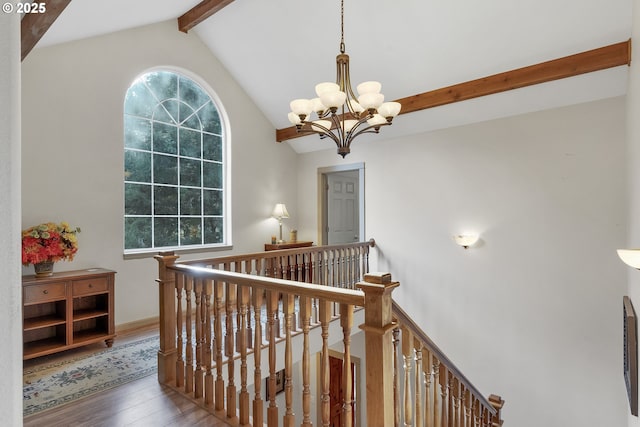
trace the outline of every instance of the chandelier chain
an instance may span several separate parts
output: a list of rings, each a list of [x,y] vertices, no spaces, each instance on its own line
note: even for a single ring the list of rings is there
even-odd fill
[[[345,53],[344,32],[344,0],[341,0],[341,36],[340,51],[343,55]]]

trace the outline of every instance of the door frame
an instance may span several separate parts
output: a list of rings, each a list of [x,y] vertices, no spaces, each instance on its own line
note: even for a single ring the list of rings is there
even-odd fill
[[[357,163],[325,167],[318,168],[318,229],[318,241],[320,245],[326,245],[328,241],[328,195],[327,190],[329,174],[338,173],[349,171],[358,171],[358,203],[359,225],[359,231],[360,241],[366,240],[365,227],[365,162],[359,162]]]

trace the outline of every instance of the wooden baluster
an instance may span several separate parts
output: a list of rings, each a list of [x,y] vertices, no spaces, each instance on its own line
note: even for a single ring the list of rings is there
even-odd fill
[[[464,392],[463,398],[464,396],[464,413],[465,421],[464,426],[467,427],[473,427],[472,424],[472,398],[470,390],[466,389],[466,386]]]
[[[247,310],[246,331],[246,340],[245,340],[247,347],[249,350],[253,348],[253,326],[251,304],[252,300],[250,296],[251,292],[249,288],[249,298]],[[248,262],[247,273],[257,276],[258,274],[257,266],[258,260],[254,259],[249,261]]]
[[[442,406],[440,401],[441,397],[440,390],[440,361],[435,357],[433,357],[433,398],[434,420],[434,427],[442,427]]]
[[[212,407],[214,401],[213,388],[212,359],[212,350],[214,343],[212,335],[211,300],[213,293],[213,282],[209,279],[205,281],[205,301],[204,305],[205,309],[205,321],[206,345],[204,357],[206,361],[205,386],[205,404],[208,408]]]
[[[483,427],[490,427],[489,424],[490,419],[489,418],[489,411],[487,407],[483,406]]]
[[[186,305],[186,344],[185,389],[184,387],[185,393],[189,394],[193,392],[193,377],[194,373],[193,358],[193,341],[192,332],[193,328],[192,323],[193,309],[192,305],[193,277],[187,276],[185,283]]]
[[[285,398],[285,413],[283,419],[284,427],[293,427],[295,421],[295,417],[292,409],[293,401],[293,392],[292,373],[293,369],[292,348],[292,321],[294,309],[294,296],[290,294],[283,294],[283,307],[285,323],[285,376],[284,380]]]
[[[368,274],[369,272],[369,248],[368,244],[365,248],[365,269],[363,272],[364,274]]]
[[[176,273],[168,268],[174,265],[178,257],[172,252],[162,252],[154,257],[158,263],[158,279],[159,325],[159,335],[158,366],[157,370],[158,376],[158,381],[163,384],[169,384],[173,383],[177,380],[176,375],[177,354],[176,343],[176,295],[178,292],[176,288]]]
[[[359,246],[357,256],[357,263],[356,280],[358,281],[362,280],[364,268],[363,270],[363,248]]]
[[[195,317],[195,338],[196,342],[195,351],[195,356],[196,368],[194,374],[194,397],[197,399],[203,397],[203,388],[204,372],[202,364],[203,358],[203,346],[204,340],[202,327],[203,328],[202,294],[203,286],[202,279],[194,280],[195,308],[196,319]]]
[[[328,341],[329,335],[329,324],[331,319],[332,303],[325,300],[319,300],[319,313],[321,328],[322,345],[321,358],[321,418],[323,427],[330,427],[330,399],[329,388],[330,384],[329,355],[329,345]]]
[[[431,353],[425,349],[426,353],[426,358],[423,364],[423,373],[425,388],[425,427],[434,427],[434,410],[433,406],[431,402],[433,396],[432,387],[432,367],[433,362]]]
[[[183,318],[182,301],[184,286],[184,281],[185,279],[183,274],[176,274],[176,312],[177,346],[176,373],[176,387],[180,388],[184,386],[185,366],[183,352]]]
[[[240,304],[240,331],[238,344],[240,355],[240,362],[241,388],[239,396],[239,422],[241,426],[249,425],[249,394],[247,390],[247,378],[248,374],[247,369],[247,319],[249,296],[249,289],[245,286],[238,286],[238,300]]]
[[[343,268],[343,287],[351,289],[351,248],[345,248],[342,250]]]
[[[336,287],[338,286],[339,282],[339,266],[338,255],[336,254],[336,250],[331,250],[331,261],[332,263],[331,268],[332,278],[331,282],[331,286]]]
[[[304,267],[305,266],[304,259],[304,254],[300,254],[296,255],[295,254],[297,271],[296,280],[300,282],[304,282],[305,280]]]
[[[343,427],[353,427],[353,382],[351,364],[351,330],[353,326],[353,321],[354,305],[340,304],[340,321],[343,332],[343,343],[344,347],[343,364],[343,370],[342,387],[344,399],[343,404]]]
[[[404,365],[403,364],[404,372],[404,387],[403,398],[404,426],[413,426],[413,403],[412,398],[413,396],[411,388],[411,379],[413,344],[414,341],[412,332],[409,329],[402,327],[402,350]]]
[[[343,288],[347,287],[346,286],[346,250],[344,249],[339,249],[338,251],[339,277],[339,283],[338,287]]]
[[[232,418],[236,417],[236,397],[237,390],[235,384],[235,364],[234,360],[235,348],[234,315],[236,304],[236,295],[237,289],[236,284],[226,283],[226,294],[227,298],[226,303],[226,349],[225,353],[227,357],[227,379],[228,383],[227,388],[227,417]]]
[[[392,332],[393,338],[393,363],[394,377],[393,384],[394,406],[394,426],[399,427],[400,425],[401,414],[400,407],[400,385],[399,362],[399,346],[400,338],[399,340],[400,330],[398,327],[395,327]]]
[[[238,288],[236,286],[235,313],[236,326],[235,329],[235,350],[238,354],[240,352],[239,341],[240,343],[239,336],[241,319],[240,316],[240,300],[238,292]],[[234,264],[234,271],[242,274],[242,262],[237,260]]]
[[[300,427],[312,427],[312,423],[310,418],[311,402],[310,379],[310,358],[309,337],[311,313],[311,298],[307,297],[300,297],[300,308],[301,322],[303,334],[303,346],[302,369],[302,380],[303,384],[302,399],[303,420]]]
[[[215,332],[216,356],[216,370],[215,393],[215,407],[216,411],[224,411],[224,387],[223,370],[223,341],[224,343],[222,324],[222,318],[224,314],[224,305],[223,294],[224,292],[223,283],[214,280],[215,312],[215,322],[214,326]]]
[[[454,403],[453,382],[453,375],[449,370],[447,373],[447,398],[448,420],[448,426],[453,424],[454,419],[454,406],[453,401]]]
[[[447,366],[441,363],[440,366],[440,377],[439,375],[440,383],[440,389],[441,397],[440,401],[442,406],[441,411],[442,416],[441,423],[441,427],[448,427],[449,423],[448,400],[448,386],[449,378]]]
[[[262,335],[262,315],[261,310],[263,302],[263,296],[264,290],[261,288],[253,288],[253,301],[255,325],[254,346],[254,381],[255,395],[253,403],[253,426],[263,426],[263,402],[261,392],[262,376],[261,371]]]
[[[453,378],[452,390],[453,398],[453,427],[461,427],[460,418],[460,383],[458,378]]]
[[[269,397],[268,395],[269,405],[267,411],[267,421],[268,427],[278,427],[278,409],[275,398],[276,378],[276,328],[275,321],[278,314],[278,292],[274,291],[267,291],[267,316],[269,327],[269,388]]]
[[[474,395],[473,400],[473,411],[474,427],[480,427],[479,406],[479,402]]]
[[[423,404],[421,378],[423,371],[422,360],[423,356],[422,351],[422,345],[417,339],[414,341],[415,363],[415,382],[414,380],[415,388],[415,427],[424,427],[424,416],[422,404]]]

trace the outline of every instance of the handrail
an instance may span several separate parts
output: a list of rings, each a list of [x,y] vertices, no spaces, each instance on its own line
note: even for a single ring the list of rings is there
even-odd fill
[[[182,272],[201,279],[209,279],[241,285],[258,287],[279,292],[312,298],[317,298],[329,300],[333,302],[357,306],[364,306],[364,293],[359,290],[355,290],[331,287],[282,279],[273,278],[226,271],[191,265],[183,265],[182,263],[169,266],[168,269]]]
[[[492,416],[497,414],[497,411],[492,404],[467,378],[460,370],[427,335],[399,305],[395,300],[392,304],[393,315],[399,323],[410,329],[416,339],[420,341],[440,362],[445,364],[447,368],[459,381],[463,382],[466,388],[490,411]]]
[[[281,249],[270,251],[265,251],[236,255],[230,255],[222,257],[212,258],[206,258],[194,260],[183,260],[179,262],[182,264],[200,265],[213,264],[222,264],[241,260],[254,259],[267,259],[282,256],[294,255],[308,253],[345,249],[361,247],[365,244],[371,248],[375,247],[375,239],[372,238],[367,241],[333,245],[314,246],[310,246],[299,248]]]

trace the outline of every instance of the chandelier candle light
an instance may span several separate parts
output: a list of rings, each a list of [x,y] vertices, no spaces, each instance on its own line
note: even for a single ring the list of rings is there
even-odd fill
[[[397,102],[384,102],[384,96],[381,92],[381,83],[374,81],[369,81],[362,83],[357,86],[358,97],[356,97],[351,86],[349,70],[349,56],[345,53],[344,32],[344,0],[341,0],[341,31],[340,54],[336,56],[337,70],[336,83],[326,82],[317,84],[315,88],[317,97],[312,99],[296,99],[290,102],[291,113],[287,116],[299,133],[314,133],[319,134],[321,139],[329,137],[337,144],[337,153],[344,158],[350,151],[350,144],[354,138],[364,133],[378,133],[381,126],[390,125],[394,117],[398,115],[402,105]],[[311,113],[317,114],[317,120],[311,120]]]

